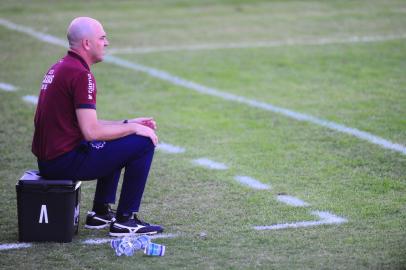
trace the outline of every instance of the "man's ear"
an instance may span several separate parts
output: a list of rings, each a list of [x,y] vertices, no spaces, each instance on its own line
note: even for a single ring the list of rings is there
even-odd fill
[[[90,43],[89,39],[82,39],[82,46],[86,51],[90,50]]]

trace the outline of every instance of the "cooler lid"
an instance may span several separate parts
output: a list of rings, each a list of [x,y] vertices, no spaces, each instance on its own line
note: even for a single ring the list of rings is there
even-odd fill
[[[70,180],[66,179],[54,179],[56,180],[49,179],[45,179],[40,176],[38,171],[34,170],[30,170],[25,172],[18,182],[18,185],[24,186],[37,185],[42,186],[40,185],[47,186],[62,186],[75,187],[76,190],[81,184],[81,182],[79,181]]]

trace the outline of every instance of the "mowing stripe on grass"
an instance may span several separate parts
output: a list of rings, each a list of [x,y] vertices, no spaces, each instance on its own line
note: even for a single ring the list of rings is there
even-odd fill
[[[240,183],[244,185],[248,186],[252,188],[262,190],[267,190],[272,188],[269,185],[261,183],[261,182],[251,177],[247,176],[235,176],[234,178]]]
[[[162,142],[157,145],[157,150],[162,151],[166,153],[174,154],[183,153],[185,152],[185,149],[181,147],[172,145],[165,143]]]
[[[367,132],[366,132],[330,121],[322,119],[309,115],[297,112],[270,104],[229,93],[220,91],[216,89],[204,86],[181,78],[173,75],[167,72],[141,65],[113,56],[106,56],[104,61],[110,63],[136,71],[143,72],[149,75],[171,83],[203,94],[217,97],[222,99],[247,105],[256,108],[280,114],[296,120],[308,122],[359,138],[386,149],[392,150],[406,155],[406,147],[400,144],[395,143]],[[34,37],[42,41],[61,46],[67,47],[67,43],[61,39],[46,34],[40,33],[30,28],[18,25],[6,20],[0,18],[0,24],[10,29],[24,33]]]
[[[82,241],[83,244],[94,245],[96,245],[108,243],[114,239],[116,238],[101,238],[89,239]],[[171,238],[175,238],[179,236],[180,235],[174,234],[156,234],[158,235],[154,235],[148,236],[152,239]]]
[[[151,76],[167,81],[179,86],[207,95],[218,97],[222,99],[247,105],[256,108],[280,114],[299,121],[309,122],[321,126],[343,133],[350,135],[377,145],[384,148],[399,152],[406,155],[406,147],[400,144],[394,143],[390,141],[369,133],[337,123],[294,111],[267,103],[224,92],[192,82],[170,74],[167,72],[133,63],[113,56],[107,56],[104,61],[111,63],[137,71],[145,72]]]
[[[334,215],[328,212],[316,211],[312,211],[311,214],[317,216],[321,219],[317,221],[303,221],[292,223],[276,224],[268,226],[255,226],[254,229],[257,230],[275,230],[293,228],[311,227],[314,226],[340,224],[347,222],[347,219]]]
[[[39,32],[36,31],[31,28],[16,24],[4,19],[0,18],[0,24],[9,29],[28,34],[29,35],[35,37],[40,40],[55,45],[67,47],[67,42],[59,38],[55,37],[54,36]]]
[[[309,206],[309,204],[295,197],[288,195],[278,195],[277,198],[277,200],[288,205],[298,207],[302,207]]]
[[[192,159],[192,163],[193,163],[200,166],[210,169],[217,170],[225,170],[229,168],[225,165],[225,164],[213,161],[209,159],[205,158],[201,158],[193,160]]]
[[[366,36],[333,37],[306,39],[292,39],[269,41],[243,42],[239,43],[202,44],[177,46],[146,47],[111,48],[108,50],[110,54],[143,54],[159,52],[178,51],[190,51],[207,50],[230,49],[259,48],[290,46],[317,45],[315,46],[337,44],[355,43],[378,42],[402,39],[406,39],[406,34],[401,34]]]
[[[22,97],[23,101],[24,101],[31,104],[37,105],[38,101],[38,97],[36,96],[31,95],[27,95]]]
[[[16,89],[18,88],[13,85],[7,83],[1,82],[0,83],[0,89],[8,92],[12,92],[18,90]]]
[[[0,244],[0,250],[8,250],[15,249],[28,248],[32,246],[32,244],[28,243],[10,243],[8,244]]]

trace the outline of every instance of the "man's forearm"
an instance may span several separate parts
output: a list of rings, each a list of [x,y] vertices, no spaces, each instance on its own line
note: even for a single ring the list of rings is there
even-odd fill
[[[114,120],[98,120],[99,124],[106,125],[120,125],[124,123],[124,120],[112,121]]]

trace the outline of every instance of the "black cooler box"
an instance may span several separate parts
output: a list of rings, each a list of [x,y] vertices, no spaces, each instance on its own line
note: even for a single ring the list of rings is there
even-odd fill
[[[16,184],[17,198],[19,241],[24,242],[42,242],[46,241],[57,242],[71,242],[74,235],[78,233],[80,206],[81,182],[70,180],[45,180],[38,175],[38,171],[27,171]]]

